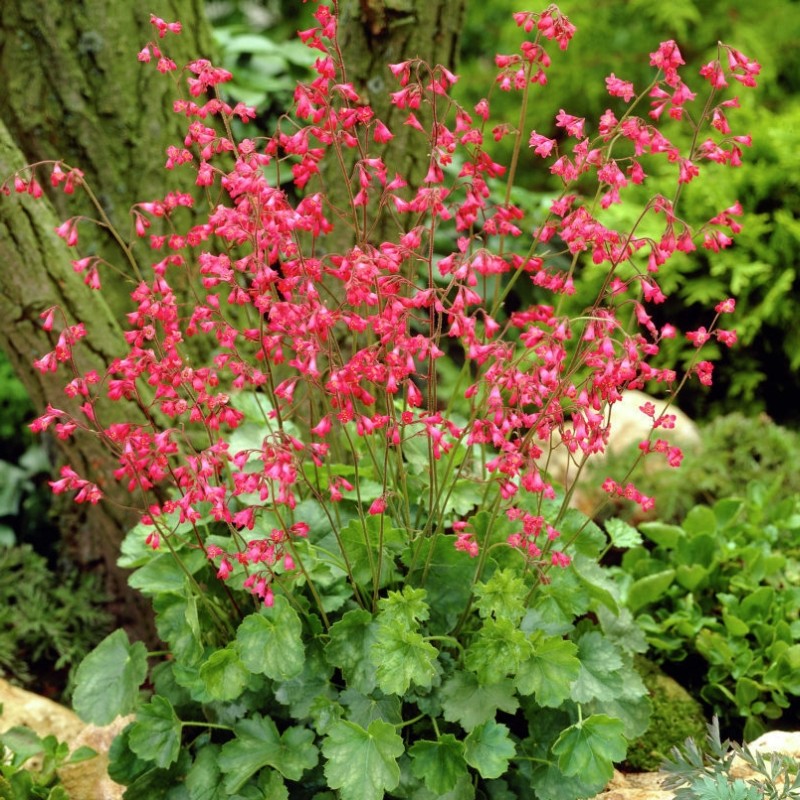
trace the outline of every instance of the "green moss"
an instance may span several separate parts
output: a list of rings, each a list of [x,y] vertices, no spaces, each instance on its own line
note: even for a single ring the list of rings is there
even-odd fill
[[[656,665],[645,658],[639,656],[635,664],[649,690],[653,708],[650,726],[644,735],[630,744],[626,764],[631,771],[657,771],[674,746],[682,745],[689,736],[701,741],[706,734],[707,724],[700,705],[683,687],[662,672]]]

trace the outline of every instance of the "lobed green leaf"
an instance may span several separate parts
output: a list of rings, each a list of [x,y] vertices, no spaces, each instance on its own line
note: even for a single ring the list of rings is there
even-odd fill
[[[143,643],[137,642],[131,645],[124,630],[118,629],[103,640],[81,663],[76,673],[76,686],[73,698],[73,708],[84,721],[100,725],[110,724],[117,716],[130,714],[137,706],[139,689],[147,674],[147,652]]]
[[[245,668],[254,674],[263,674],[276,681],[287,681],[296,677],[303,671],[304,647],[302,639],[302,624],[297,613],[286,598],[276,594],[272,608],[264,608],[257,613],[248,615],[240,625],[236,635],[236,650]]]
[[[380,720],[375,720],[365,729],[351,722],[341,721],[332,726],[323,744],[322,750],[327,760],[324,769],[330,788],[340,790],[341,800],[382,800],[386,791],[392,791],[400,782],[400,769],[396,761],[404,752],[403,740],[395,731],[394,726]]]

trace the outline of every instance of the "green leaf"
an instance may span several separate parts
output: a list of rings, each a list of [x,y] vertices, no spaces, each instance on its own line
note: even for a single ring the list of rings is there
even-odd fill
[[[81,663],[76,673],[76,686],[73,698],[73,708],[83,720],[98,725],[108,725],[118,716],[131,713],[137,705],[139,688],[144,681],[147,673],[147,650],[143,643],[137,642],[131,645],[124,630],[120,629],[107,636]]]
[[[746,622],[755,622],[769,620],[772,616],[771,611],[775,596],[775,590],[770,586],[761,586],[754,591],[748,594],[741,602],[739,609],[741,618]]]
[[[373,579],[373,571],[377,570],[379,551],[381,556],[380,563],[381,570],[378,583],[384,587],[394,568],[393,550],[405,543],[406,537],[404,531],[391,527],[388,518],[381,515],[368,516],[365,520],[354,519],[340,530],[340,539],[342,548],[348,559],[353,576],[356,582],[361,585],[371,584]]]
[[[580,672],[571,689],[571,698],[578,703],[585,703],[593,699],[610,700],[619,695],[623,690],[623,679],[621,673],[623,662],[620,654],[614,644],[597,631],[591,631],[582,635],[578,642],[578,656],[580,663]]]
[[[234,726],[235,738],[222,747],[218,762],[220,768],[225,775],[224,783],[227,791],[234,795],[258,770],[271,766],[290,780],[299,781],[306,771],[316,766],[318,759],[318,750],[313,743],[314,733],[305,727],[290,727],[281,736],[271,718],[256,714],[251,718],[243,720]]]
[[[141,775],[152,770],[152,764],[137,757],[130,748],[128,738],[133,723],[131,723],[112,741],[109,751],[108,775],[116,782],[127,786],[134,782]]]
[[[68,759],[64,763],[69,765],[81,763],[92,759],[98,756],[98,752],[92,748],[84,745],[79,747],[71,753]]]
[[[229,701],[234,700],[240,696],[244,690],[250,676],[250,672],[242,663],[232,644],[223,649],[214,651],[200,668],[199,675],[210,697],[216,700]]]
[[[620,519],[616,518],[611,518],[605,522],[605,527],[611,541],[612,547],[625,549],[638,546],[642,544],[643,538],[637,529]]]
[[[42,739],[30,728],[23,726],[15,726],[5,731],[0,737],[0,744],[12,751],[13,755],[11,762],[12,766],[19,767],[27,760],[42,753],[44,749]]]
[[[456,536],[440,535],[432,539],[427,539],[421,543],[417,565],[428,564],[428,569],[425,585],[431,616],[430,631],[437,633],[446,633],[452,629],[470,598],[474,564],[466,554],[455,549]],[[404,563],[410,567],[410,553],[404,555]]]
[[[678,566],[676,573],[676,580],[682,587],[688,591],[693,591],[709,576],[709,569],[699,564],[693,564],[689,565],[683,564]]]
[[[429,688],[436,673],[437,649],[423,638],[418,632],[399,627],[394,629],[380,625],[376,642],[371,649],[371,659],[376,668],[376,681],[382,692],[389,694],[402,695],[406,693],[412,683],[425,688]]]
[[[625,608],[620,609],[620,613],[616,615],[602,607],[598,609],[597,615],[606,637],[625,652],[630,653],[645,653],[648,649],[647,639],[642,629],[634,621],[633,616],[629,609]]]
[[[675,577],[676,573],[674,569],[670,569],[649,575],[633,582],[628,591],[627,598],[627,605],[633,613],[646,605],[657,601],[667,592]]]
[[[275,697],[278,702],[287,706],[292,717],[296,719],[301,719],[309,716],[311,707],[318,697],[331,697],[334,693],[331,678],[334,668],[327,661],[324,656],[322,642],[317,639],[312,639],[308,642],[302,674],[290,681],[282,682],[275,687]]]
[[[259,777],[258,786],[259,794],[252,794],[253,800],[289,800],[289,793],[281,775],[275,771],[263,771]]]
[[[515,679],[517,690],[523,695],[533,694],[539,706],[557,708],[570,697],[571,687],[580,674],[581,664],[577,656],[578,648],[573,642],[557,637],[549,637],[542,640],[533,642],[533,655],[520,666]]]
[[[396,760],[405,752],[402,739],[396,732],[394,726],[376,719],[365,729],[351,722],[341,721],[333,726],[325,739],[322,750],[327,760],[324,769],[330,788],[339,789],[342,800],[382,800],[386,791],[392,791],[400,782],[400,770]]]
[[[704,534],[708,535],[715,534],[717,530],[717,518],[713,511],[709,506],[699,505],[692,508],[686,516],[683,522],[683,529],[691,537]]]
[[[515,696],[513,684],[509,678],[489,686],[480,686],[477,676],[471,672],[455,672],[451,679],[446,682],[441,690],[443,712],[445,720],[459,722],[465,730],[471,731],[481,724],[493,719],[498,709],[513,715],[519,706],[519,702]]]
[[[679,526],[666,524],[659,522],[646,522],[640,524],[639,528],[645,535],[649,539],[657,545],[670,550],[675,549],[680,541],[685,538],[684,532]]]
[[[575,536],[572,546],[575,552],[585,556],[595,561],[601,552],[607,545],[607,537],[600,527],[585,514],[578,509],[570,508],[563,516],[559,525],[562,541],[571,541]],[[560,511],[560,501],[547,501],[555,506],[555,517]],[[532,494],[532,498],[537,496]]]
[[[482,626],[465,652],[464,661],[466,667],[477,674],[479,681],[486,686],[497,683],[509,673],[515,674],[521,665],[530,655],[531,646],[526,635],[508,619],[503,618],[498,620],[486,619]]]
[[[348,688],[339,694],[339,700],[348,710],[347,719],[365,728],[374,720],[380,719],[394,725],[400,724],[402,720],[401,700],[396,696],[385,696],[378,692],[379,697],[367,696]]]
[[[307,716],[309,720],[308,724],[318,735],[325,735],[332,725],[345,715],[345,710],[342,704],[323,694],[318,694],[309,705]],[[370,700],[359,693],[353,692],[357,696],[364,699],[364,705],[359,707],[356,712],[350,711],[351,720],[363,725],[368,725],[373,719],[383,718],[376,708],[369,705]],[[400,714],[400,706],[398,701],[397,709],[398,719],[389,721],[396,722],[401,721]],[[363,717],[359,716],[361,711],[365,712]]]
[[[475,587],[474,592],[476,599],[475,604],[483,618],[492,616],[496,619],[506,619],[515,624],[519,622],[524,615],[526,608],[525,600],[530,588],[510,569],[496,570],[489,580],[485,582],[479,582]]]
[[[230,795],[223,785],[221,771],[217,763],[220,751],[218,745],[206,744],[197,751],[197,755],[191,767],[186,776],[185,785],[189,793],[189,800],[228,800]]]
[[[406,585],[401,592],[390,591],[387,597],[380,600],[378,620],[382,625],[391,626],[395,624],[401,624],[411,629],[416,621],[426,621],[430,615],[430,609],[425,600],[427,593],[424,589],[419,589]]]
[[[490,779],[499,777],[507,771],[509,762],[514,756],[516,752],[515,746],[509,735],[509,729],[504,725],[490,720],[476,728],[468,735],[464,743],[466,762],[477,770],[483,778]]]
[[[182,726],[171,704],[166,698],[156,695],[149,703],[138,710],[135,723],[131,726],[128,739],[130,747],[136,755],[145,760],[154,761],[158,767],[165,768],[177,760],[180,752]]]
[[[745,677],[741,677],[736,681],[735,698],[741,714],[746,715],[751,705],[758,700],[761,694],[762,687],[752,679]]]
[[[187,597],[173,594],[165,593],[154,598],[153,607],[156,613],[156,626],[159,637],[168,644],[172,655],[176,661],[185,666],[199,666],[203,656],[203,648],[198,629],[196,632],[191,622],[192,612]]]
[[[750,629],[746,623],[736,616],[723,611],[722,616],[724,626],[730,635],[734,637],[744,637],[749,633]]]
[[[290,680],[298,676],[303,670],[304,650],[302,639],[302,625],[298,615],[287,599],[280,595],[275,595],[273,606],[247,616],[238,628],[236,638],[236,649],[243,665],[252,673],[263,674],[276,681]]]
[[[414,775],[424,781],[427,787],[438,795],[442,795],[452,790],[462,776],[468,775],[467,767],[464,756],[464,744],[456,739],[452,734],[441,734],[437,741],[418,740],[409,749],[408,753],[412,760],[410,769]]]
[[[604,569],[595,561],[589,559],[584,556],[579,555],[572,561],[571,570],[593,602],[593,608],[603,606],[615,614],[619,614],[620,610],[615,598],[616,588]]]
[[[158,768],[152,768],[136,777],[132,782],[128,784],[124,796],[125,800],[173,800],[176,796],[176,783],[180,782],[174,772]]]
[[[467,515],[483,501],[484,495],[480,484],[471,479],[460,479],[452,482],[451,491],[447,497],[444,509],[445,514],[455,513],[458,517],[463,517]]]
[[[650,724],[653,709],[653,705],[647,694],[647,689],[642,685],[642,694],[637,696],[635,687],[628,692],[628,681],[625,682],[626,692],[629,696],[621,696],[612,700],[601,701],[595,700],[583,707],[585,712],[591,714],[603,714],[618,719],[623,725],[623,734],[627,740],[631,741],[643,735],[647,730]],[[636,683],[637,675],[629,673],[630,684]]]
[[[562,732],[553,746],[552,751],[558,758],[559,767],[566,776],[580,776],[581,780],[598,786],[598,790],[613,777],[614,762],[624,759],[627,748],[622,722],[609,716],[597,714],[589,717],[571,726]]]
[[[348,686],[364,694],[369,694],[376,686],[375,669],[370,658],[372,647],[376,641],[377,630],[378,626],[370,613],[362,609],[357,609],[347,613],[329,629],[330,638],[325,648],[325,659],[333,666],[340,668]]]
[[[151,596],[168,592],[179,593],[183,591],[186,579],[186,572],[193,575],[208,563],[206,558],[201,550],[183,550],[178,557],[168,552],[157,555],[143,566],[133,572],[128,579],[129,585],[146,595]]]

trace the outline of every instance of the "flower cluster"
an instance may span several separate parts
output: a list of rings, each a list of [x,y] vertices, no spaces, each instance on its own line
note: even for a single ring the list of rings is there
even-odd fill
[[[731,134],[728,118],[737,101],[717,98],[730,79],[752,86],[759,66],[729,47],[701,71],[714,95],[703,113],[685,113],[696,98],[683,79],[684,60],[675,42],[663,42],[650,57],[658,76],[642,91],[612,74],[606,88],[620,108],[604,112],[594,133],[587,121],[561,110],[555,121],[556,137],[492,123],[488,99],[466,109],[450,96],[456,75],[415,58],[388,66],[399,87],[390,97],[429,155],[428,170],[418,186],[382,155],[394,134],[342,75],[335,5],[316,8],[317,25],[299,35],[318,54],[312,80],[296,88],[294,118],[265,140],[231,138],[229,122],[254,118],[253,108],[228,105],[216,91],[231,75],[203,60],[187,65],[187,98],[176,101],[174,110],[188,119],[186,138],[167,152],[166,169],[189,172],[199,190],[215,198],[205,220],[181,230],[177,211],[194,207],[197,192],[177,191],[133,207],[133,228],[153,248],[154,258],[131,295],[126,354],[110,363],[104,376],[82,374],[76,348],[83,326],[65,325],[54,350],[35,363],[45,372],[69,361],[77,376],[67,388],[84,399],[82,420],[51,408],[31,426],[39,432],[57,421],[59,436],[92,429],[119,458],[116,475],[141,502],[154,547],[178,525],[209,519],[230,531],[240,548],[229,552],[198,540],[224,580],[241,564],[249,590],[270,605],[273,576],[300,567],[292,543],[307,533],[301,503],[310,498],[322,503],[336,532],[342,502],[363,516],[388,517],[413,540],[449,532],[457,549],[478,557],[484,545],[468,524],[479,504],[450,502],[458,480],[481,485],[485,502],[519,527],[506,543],[539,567],[566,566],[570,560],[555,518],[547,519],[542,506],[565,490],[547,468],[551,453],[562,450],[577,468],[608,445],[610,408],[628,390],[655,382],[674,390],[684,379],[658,363],[661,342],[678,334],[672,325],[654,323],[652,309],[665,301],[657,276],[674,253],[727,247],[739,229],[737,204],[696,227],[680,218],[680,187],[698,179],[707,163],[737,165],[750,138]],[[540,14],[516,13],[516,22],[529,37],[517,54],[497,56],[499,89],[527,93],[547,83],[551,42],[565,50],[575,29],[553,6]],[[515,170],[494,160],[491,143],[508,135],[525,142],[562,186],[540,219],[495,188],[502,179],[513,184]],[[633,230],[618,230],[604,222],[603,210],[623,201],[627,187],[643,184],[659,159],[675,173],[675,195],[651,197]],[[574,316],[564,311],[586,264],[605,275],[593,306]],[[124,399],[141,407],[144,421],[101,426],[94,405]],[[717,329],[718,316],[734,309],[732,300],[719,304],[713,324],[686,335],[698,348],[710,337],[732,346],[736,332]],[[54,491],[78,490],[77,501],[98,502],[100,491],[65,467]],[[688,152],[669,140],[659,124],[664,117],[697,128]],[[50,179],[69,193],[84,180],[80,170],[56,163]],[[99,288],[102,263],[90,256],[72,262],[91,288]],[[650,509],[653,500],[609,478],[602,488]],[[678,466],[681,451],[656,437],[641,446]],[[507,313],[504,300],[523,283],[537,301]],[[175,66],[152,41],[138,57],[170,72]],[[462,375],[443,397],[440,364],[456,359]],[[39,196],[41,188],[33,172],[15,178],[13,190]],[[78,245],[77,220],[72,218],[57,230],[69,246]],[[329,233],[347,228],[350,246],[331,252]],[[396,221],[396,235],[381,241],[372,234],[386,218]],[[446,227],[456,243],[451,252],[438,253],[437,234]],[[348,189],[344,205],[335,206],[329,187],[342,181]],[[710,383],[711,364],[697,360],[688,371]],[[159,41],[181,27],[153,17]],[[647,407],[654,430],[670,427],[668,417]],[[661,220],[659,236],[639,234],[645,221]],[[651,98],[647,118],[633,113],[640,96]],[[261,425],[258,442],[241,432],[254,427],[253,407]],[[360,467],[378,489],[371,495],[358,480]],[[151,233],[155,220],[168,223],[170,234]],[[423,497],[411,497],[409,485],[424,485]]]

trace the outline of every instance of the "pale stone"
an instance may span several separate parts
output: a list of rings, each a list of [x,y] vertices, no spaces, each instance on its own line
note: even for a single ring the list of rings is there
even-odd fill
[[[605,452],[591,455],[587,460],[587,465],[597,466],[602,463],[606,454],[619,453],[653,435],[651,439],[663,439],[674,445],[687,449],[700,447],[701,438],[697,425],[675,405],[670,405],[665,414],[675,416],[675,428],[660,427],[653,433],[653,418],[640,411],[646,403],[653,403],[658,417],[663,411],[667,402],[636,390],[626,390],[619,401],[610,405],[606,411],[608,423],[608,439]],[[543,455],[539,462],[543,467],[546,462],[549,473],[556,481],[571,483],[583,455],[580,450],[575,454],[570,454],[564,444],[559,442],[550,452]],[[661,458],[657,463],[666,463]],[[582,477],[587,474],[584,468]]]
[[[615,770],[614,776],[604,791],[597,796],[596,800],[671,800],[674,796],[674,792],[662,789],[661,784],[664,779],[663,775],[656,773],[624,774]]]
[[[4,731],[17,726],[26,726],[42,737],[52,734],[59,740],[67,743],[71,752],[82,746],[89,746],[98,752],[98,756],[82,763],[63,767],[58,773],[71,800],[121,800],[125,788],[112,781],[107,775],[108,759],[108,750],[114,737],[130,719],[119,719],[105,728],[85,725],[73,711],[50,700],[24,690],[0,678],[0,703],[2,710],[0,717],[0,730]],[[34,768],[38,765],[32,760],[25,765]]]
[[[626,390],[619,401],[606,408],[608,436],[604,452],[585,456],[580,449],[572,455],[560,440],[556,443],[559,434],[553,434],[554,447],[540,457],[537,463],[542,470],[546,470],[556,488],[563,488],[570,491],[570,505],[593,517],[598,507],[604,504],[608,496],[600,488],[599,468],[603,465],[608,455],[621,454],[649,438],[654,442],[658,439],[666,440],[671,446],[679,446],[684,452],[697,451],[701,446],[701,438],[698,426],[673,403],[665,411],[666,401],[636,390]],[[675,416],[675,428],[660,427],[653,431],[653,418],[640,411],[647,402],[654,405],[656,419],[662,414]],[[645,458],[639,469],[647,474],[668,468],[666,458],[660,454]],[[580,473],[577,468],[583,463]]]
[[[674,796],[674,792],[661,788],[665,775],[659,773],[625,774],[615,771],[614,776],[604,791],[593,800],[671,800]],[[773,753],[789,757],[800,762],[800,732],[771,731],[749,744],[752,751],[759,752],[767,759]],[[757,777],[742,760],[737,758],[733,763],[730,775],[731,780],[740,778],[746,781],[752,780]]]
[[[777,754],[791,758],[800,763],[800,732],[769,731],[749,744],[749,750],[754,753],[759,753],[767,760],[771,754]],[[732,763],[731,774],[735,777],[747,779],[751,774],[748,766],[738,755]]]

